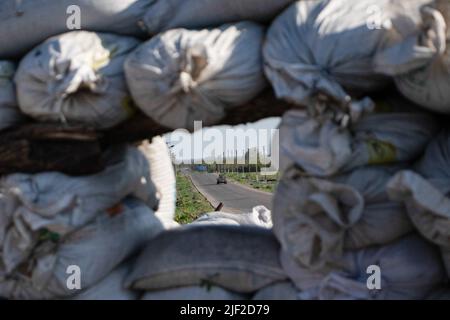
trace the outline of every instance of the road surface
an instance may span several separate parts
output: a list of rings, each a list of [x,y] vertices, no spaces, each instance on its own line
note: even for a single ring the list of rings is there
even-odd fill
[[[221,211],[233,213],[239,213],[250,212],[254,206],[263,205],[271,211],[272,203],[272,194],[254,189],[232,182],[228,178],[228,184],[221,184],[217,185],[217,175],[212,173],[198,173],[186,171],[186,173],[190,175],[192,181],[195,186],[208,200],[216,208],[221,201],[225,207]]]

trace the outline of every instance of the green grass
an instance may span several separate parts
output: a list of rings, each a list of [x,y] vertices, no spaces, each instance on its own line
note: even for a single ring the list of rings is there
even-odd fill
[[[272,193],[274,192],[277,184],[278,176],[268,176],[266,181],[264,176],[262,176],[253,172],[254,173],[224,173],[228,178],[237,182],[251,187],[255,189]]]
[[[177,185],[177,195],[176,212],[175,219],[178,223],[182,224],[186,224],[191,222],[195,220],[200,216],[205,213],[214,211],[214,209],[202,194],[198,192],[188,177],[181,173],[177,173],[177,177],[176,181]]]

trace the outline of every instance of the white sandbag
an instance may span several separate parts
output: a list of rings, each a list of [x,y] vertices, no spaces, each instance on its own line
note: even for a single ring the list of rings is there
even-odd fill
[[[172,128],[193,128],[195,120],[203,121],[203,125],[210,125],[220,120],[228,109],[245,103],[255,97],[266,85],[263,73],[261,50],[264,34],[263,27],[250,22],[243,22],[233,25],[226,25],[214,29],[197,31],[182,29],[171,30],[156,36],[136,49],[126,60],[125,71],[129,88],[138,107],[159,124]]]
[[[288,281],[280,282],[268,286],[260,290],[253,296],[252,300],[297,300],[297,295],[298,291],[295,287],[292,282]]]
[[[287,255],[281,255],[281,262],[285,271],[296,285],[302,292],[298,294],[300,299],[357,299],[370,300],[423,299],[435,289],[445,282],[445,274],[438,249],[417,235],[412,234],[388,245],[347,252],[343,258],[336,261],[325,270],[310,270],[292,262]],[[368,289],[367,282],[373,271],[367,272],[369,266],[376,266],[380,268],[381,290]]]
[[[21,56],[43,41],[52,36],[70,31],[68,25],[72,26],[73,22],[77,22],[77,15],[79,15],[80,27],[84,30],[109,32],[126,35],[140,35],[144,33],[138,23],[153,1],[146,0],[56,0],[7,0],[0,3],[0,41],[2,45],[0,49],[0,58],[8,58]],[[74,5],[80,9],[74,9]]]
[[[156,216],[170,220],[174,220],[176,205],[176,179],[170,151],[165,141],[162,137],[158,136],[152,139],[151,144],[147,141],[141,144],[139,148],[141,152],[145,155],[148,160],[150,167],[150,174],[152,181],[156,187],[159,199],[159,206],[156,212]]]
[[[139,150],[133,147],[124,147],[117,150],[111,150],[105,154],[107,165],[106,169],[100,173],[88,176],[72,177],[56,172],[34,174],[14,174],[3,177],[0,181],[0,206],[3,210],[0,216],[0,242],[2,246],[0,250],[0,256],[8,273],[26,260],[31,250],[39,240],[44,229],[58,238],[63,237],[78,228],[83,226],[95,218],[100,212],[116,206],[125,196],[132,195],[141,200],[151,208],[157,209],[158,204],[155,188],[151,180],[147,159]]]
[[[418,172],[408,171],[404,171],[399,173],[393,177],[388,186],[388,191],[391,198],[404,202],[411,220],[418,231],[425,237],[442,248],[443,252],[450,251],[450,153],[450,131],[444,130],[431,142],[422,158],[415,167]],[[449,276],[450,274],[450,259],[447,263],[449,268]]]
[[[127,89],[123,68],[125,58],[140,42],[134,38],[102,33],[96,33],[84,31],[75,31],[52,37],[28,53],[20,63],[15,78],[19,107],[27,115],[41,121],[66,122],[70,124],[83,124],[103,129],[111,127],[129,118],[133,112],[133,105]]]
[[[13,82],[13,78],[16,70],[15,66],[12,62],[6,61],[0,61],[0,130],[2,130],[13,126],[21,122],[23,118],[17,106],[17,101],[16,97],[15,86]]]
[[[148,291],[142,296],[142,300],[244,300],[244,296],[221,288],[216,286],[186,286],[188,287],[183,287],[167,289],[158,291]]]
[[[73,233],[61,241],[56,241],[49,239],[43,240],[28,259],[24,265],[13,272],[5,274],[0,267],[0,296],[16,299],[43,299],[69,297],[96,284],[106,276],[128,257],[132,255],[151,239],[165,229],[153,212],[143,202],[131,198],[122,202],[122,212],[116,212],[112,217],[106,211],[92,223],[80,230]],[[81,272],[80,279],[81,288],[79,290],[67,287],[69,277],[74,271],[67,273],[68,266],[77,266]]]
[[[414,104],[396,95],[390,95],[373,103],[373,111],[367,111],[357,116],[346,125],[336,119],[334,111],[330,109],[321,116],[313,116],[307,111],[294,110],[286,113],[283,117],[280,130],[280,165],[283,170],[292,165],[296,164],[310,174],[321,177],[347,172],[364,165],[387,164],[414,160],[421,155],[430,139],[438,132],[439,126],[436,118],[430,114],[417,108]]]
[[[135,300],[139,298],[139,293],[135,291],[130,290],[123,287],[123,283],[125,278],[131,269],[131,265],[129,263],[125,263],[113,270],[113,271],[98,283],[90,288],[75,296],[70,298],[70,300]]]
[[[434,5],[422,7],[421,14],[420,29],[405,41],[387,50],[376,58],[375,64],[380,72],[395,76],[395,82],[397,87],[405,96],[418,104],[437,112],[450,114],[450,50],[447,46],[450,38],[450,4],[446,1],[437,0]],[[399,60],[403,63],[399,68]]]
[[[260,22],[269,22],[280,12],[295,0],[228,0],[225,2],[222,0],[157,0],[152,2],[150,7],[143,19],[146,29],[152,34],[156,34],[170,29],[179,28],[186,28],[190,29],[195,28],[214,27],[226,23],[236,22],[246,20],[250,20]]]
[[[201,224],[214,225],[233,225],[256,226],[271,229],[273,225],[272,222],[271,211],[263,206],[257,206],[253,208],[252,213],[243,213],[237,214],[222,212],[213,212],[205,214],[200,217],[191,223],[190,225],[197,225]]]
[[[171,288],[179,286],[193,286],[207,283],[240,293],[250,293],[258,290],[272,283],[287,279],[278,262],[279,246],[271,232],[262,228],[238,226],[206,226],[182,228],[169,231],[161,235],[148,244],[139,257],[132,272],[126,282],[129,287],[139,290],[157,290]]]
[[[307,104],[313,96],[324,94],[346,106],[351,99],[349,93],[351,91],[366,93],[379,89],[389,83],[388,78],[375,70],[373,62],[379,50],[401,42],[409,35],[416,31],[420,22],[420,4],[427,3],[432,0],[412,0],[404,1],[382,0],[327,0],[323,1],[303,0],[292,5],[275,20],[269,30],[264,48],[265,71],[279,98],[283,98],[299,104]]]
[[[348,174],[333,177],[328,180],[305,177],[303,173],[297,169],[293,168],[287,171],[280,180],[274,199],[274,232],[281,244],[284,251],[288,252],[298,263],[310,268],[320,268],[329,262],[340,258],[346,250],[359,249],[375,245],[385,245],[413,231],[413,226],[410,221],[402,202],[390,201],[386,191],[386,186],[392,176],[400,168],[375,166],[359,168]]]

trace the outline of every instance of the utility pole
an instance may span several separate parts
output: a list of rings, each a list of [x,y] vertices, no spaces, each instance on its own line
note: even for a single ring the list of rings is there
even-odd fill
[[[267,164],[267,159],[266,155],[265,146],[263,146],[263,150],[264,162],[266,166]],[[267,184],[267,175],[264,175],[265,181]]]
[[[237,158],[237,150],[234,150],[234,165],[236,169],[236,173],[238,173],[238,169]]]

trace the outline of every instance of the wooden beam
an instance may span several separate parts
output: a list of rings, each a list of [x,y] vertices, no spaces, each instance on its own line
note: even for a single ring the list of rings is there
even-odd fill
[[[88,127],[78,126],[69,126],[62,124],[38,123],[28,123],[0,133],[0,174],[7,174],[17,172],[24,172],[31,173],[45,171],[57,171],[73,175],[81,175],[97,172],[103,168],[102,154],[105,149],[112,145],[127,143],[137,143],[143,140],[172,131],[171,129],[161,126],[143,114],[139,113],[131,119],[111,129],[101,132]],[[235,125],[254,122],[269,117],[280,116],[287,110],[296,107],[289,103],[276,99],[271,89],[267,90],[251,102],[231,110],[224,119],[216,125]]]
[[[272,90],[268,89],[247,104],[234,108],[228,112],[225,118],[214,125],[237,125],[241,124],[252,123],[265,118],[281,116],[285,112],[290,109],[299,107],[284,101],[276,98]],[[135,117],[105,132],[102,140],[103,144],[112,144],[124,142],[134,142],[147,139],[173,131],[173,130],[158,124],[140,112]]]
[[[72,175],[83,175],[97,172],[104,167],[102,157],[102,149],[99,140],[100,134],[91,129],[82,127],[72,127],[56,124],[52,124],[31,123],[3,132],[0,136],[0,175],[18,172],[27,173],[33,173],[45,171],[57,171]]]

